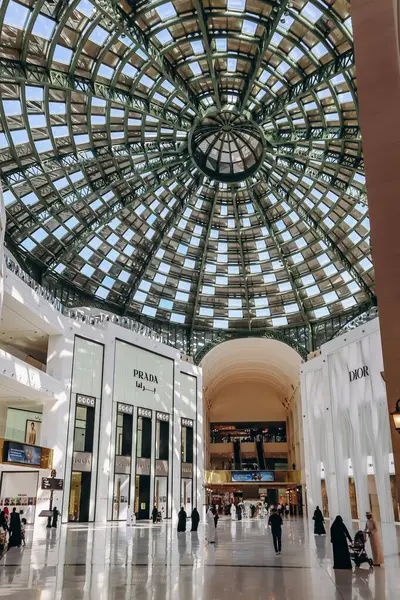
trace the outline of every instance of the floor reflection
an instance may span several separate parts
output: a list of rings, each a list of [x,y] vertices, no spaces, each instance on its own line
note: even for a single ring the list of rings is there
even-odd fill
[[[40,530],[28,531],[26,549],[11,549],[0,563],[0,598],[11,598],[16,600],[110,600],[135,598],[135,600],[262,600],[307,600],[382,600],[400,597],[400,564],[398,555],[391,553],[384,568],[370,570],[366,564],[354,571],[333,571],[329,536],[323,537],[314,536],[307,522],[295,519],[285,521],[283,528],[282,555],[276,556],[273,548],[272,537],[264,520],[254,520],[232,523],[230,519],[220,519],[215,546],[207,544],[205,525],[200,523],[199,531],[179,534],[169,522],[157,527],[146,523],[127,529],[123,524],[63,526],[56,531]]]

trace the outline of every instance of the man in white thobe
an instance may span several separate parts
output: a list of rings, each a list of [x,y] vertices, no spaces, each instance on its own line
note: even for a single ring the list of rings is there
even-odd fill
[[[212,509],[211,505],[208,510],[206,515],[206,519],[208,526],[208,543],[215,543],[215,534],[216,530],[215,523],[214,514],[212,510]]]

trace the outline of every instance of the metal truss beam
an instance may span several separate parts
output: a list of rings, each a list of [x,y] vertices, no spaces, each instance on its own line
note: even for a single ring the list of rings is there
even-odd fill
[[[131,38],[134,41],[147,53],[151,60],[158,68],[165,78],[167,79],[180,91],[193,107],[199,108],[199,102],[197,97],[189,87],[184,79],[179,75],[166,57],[162,55],[158,49],[138,25],[133,17],[125,11],[118,0],[92,0],[93,5],[101,12],[110,19],[110,26],[120,25]]]
[[[309,324],[309,320],[307,314],[302,298],[296,285],[294,277],[292,273],[291,268],[283,252],[274,230],[273,225],[262,206],[259,200],[251,187],[247,186],[249,195],[264,225],[268,231],[278,254],[278,256],[285,270],[295,298],[304,322],[305,324]]]
[[[180,150],[176,148],[174,144],[164,143],[159,144],[155,143],[148,144],[134,143],[128,143],[112,146],[90,147],[76,153],[61,154],[52,158],[30,163],[21,168],[4,171],[0,170],[0,178],[6,186],[18,185],[26,180],[52,173],[60,169],[71,170],[96,164],[100,158],[104,157],[113,159],[122,157],[127,158],[143,154],[145,164],[131,165],[122,170],[126,172],[130,170],[134,173],[139,174],[162,166],[166,166],[186,153],[184,145]]]
[[[270,143],[276,145],[292,143],[299,141],[314,142],[335,140],[361,142],[361,132],[359,126],[328,126],[326,127],[314,127],[290,129],[285,130],[265,131],[265,137]]]
[[[211,229],[213,224],[215,211],[217,203],[217,197],[218,183],[215,183],[215,188],[208,221],[204,244],[201,255],[201,262],[198,271],[198,276],[196,286],[195,295],[192,318],[191,326],[190,339],[192,339],[194,329],[197,316],[197,312],[199,304],[201,287],[202,285],[204,270],[207,258],[208,247],[210,238]]]
[[[123,314],[126,314],[129,309],[129,306],[153,258],[161,246],[167,234],[184,212],[188,204],[196,194],[203,180],[203,176],[197,176],[188,187],[185,195],[180,202],[178,202],[167,218],[157,232],[147,254],[141,263],[140,267],[131,284],[129,292],[123,302]]]
[[[99,192],[103,192],[108,188],[115,187],[126,181],[130,181],[134,174],[133,181],[140,181],[139,175],[150,170],[148,165],[144,168],[138,168],[135,172],[129,164],[129,166],[108,174],[95,180],[91,180],[88,185],[78,189],[75,187],[73,192],[59,198],[50,205],[47,205],[42,211],[35,213],[34,217],[26,219],[19,224],[23,229],[24,233],[27,234],[33,229],[41,225],[43,222],[52,217],[57,217],[59,211],[64,210],[77,202],[88,200],[89,195]],[[151,161],[152,163],[151,169],[154,177],[160,186],[165,179],[174,177],[175,173],[179,173],[182,165],[182,158],[178,158],[167,163]],[[163,169],[163,173],[157,173],[157,169]],[[124,202],[122,208],[126,207]]]
[[[202,0],[194,0],[194,4],[198,17],[199,24],[202,35],[202,39],[204,46],[213,87],[216,106],[221,111],[221,101],[219,91],[219,87],[217,75],[214,64],[214,60],[211,45],[211,39],[208,28],[206,12],[205,14]]]
[[[248,329],[251,330],[251,325],[252,321],[251,316],[250,300],[248,286],[248,279],[247,275],[243,249],[242,228],[241,229],[239,214],[237,204],[237,190],[232,189],[232,199],[237,238],[238,238],[239,253],[241,265],[242,277],[245,295],[247,314],[248,325]]]
[[[181,161],[178,165],[158,176],[153,177],[157,180],[153,185],[149,185],[143,182],[138,179],[139,186],[133,187],[134,182],[130,182],[131,191],[127,194],[125,194],[123,200],[118,200],[99,215],[87,223],[84,230],[76,234],[70,242],[57,254],[53,260],[49,261],[46,272],[50,270],[63,259],[66,254],[80,246],[88,236],[96,230],[104,226],[125,209],[128,208],[147,194],[155,192],[160,186],[168,181],[174,181],[185,166]],[[99,184],[98,191],[114,187],[114,181],[107,178],[102,180]]]
[[[119,104],[131,110],[163,120],[170,126],[174,126],[178,122],[180,126],[186,129],[190,128],[190,122],[180,118],[179,114],[172,111],[142,97],[131,94],[125,90],[92,80],[85,77],[34,64],[11,59],[0,58],[0,82],[23,83],[42,86],[63,91],[83,93],[88,96],[95,96],[114,103]]]
[[[332,164],[332,166],[339,166],[347,169],[364,173],[364,160],[362,156],[354,156],[344,153],[316,148],[309,148],[308,146],[290,145],[281,145],[274,149],[274,156],[291,158],[296,157],[302,158],[308,162],[311,161],[322,163]]]
[[[263,60],[264,56],[270,45],[273,36],[286,9],[289,0],[275,0],[268,22],[264,29],[262,36],[257,45],[255,55],[251,61],[250,69],[243,87],[243,91],[239,100],[241,110],[245,109],[254,85],[258,76]]]
[[[259,112],[255,114],[255,119],[258,123],[262,123],[284,110],[286,106],[290,104],[295,100],[303,96],[308,94],[317,87],[324,83],[328,82],[330,78],[351,68],[354,67],[354,51],[351,49],[323,65],[310,74],[305,76],[301,81],[291,86],[270,102],[264,105]]]
[[[314,180],[319,181],[330,188],[338,190],[341,194],[345,194],[357,201],[367,206],[367,195],[365,186],[361,189],[358,188],[339,178],[339,174],[330,174],[313,167],[308,164],[308,162],[304,163],[293,158],[285,158],[277,156],[275,160],[277,167],[287,170],[292,170],[293,172],[302,174]]]
[[[271,191],[275,192],[299,215],[312,231],[314,231],[317,235],[326,245],[332,253],[343,265],[353,277],[360,287],[365,293],[371,302],[376,305],[376,296],[362,277],[330,236],[322,227],[316,219],[299,203],[297,199],[292,196],[292,190],[287,190],[279,184],[275,186],[270,184],[267,175],[263,180],[267,185]]]

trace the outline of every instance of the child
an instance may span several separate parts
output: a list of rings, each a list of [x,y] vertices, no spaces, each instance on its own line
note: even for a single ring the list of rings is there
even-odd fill
[[[21,521],[21,537],[22,545],[24,546],[26,545],[25,540],[25,527],[27,523],[27,522],[26,518],[22,518]]]
[[[0,530],[0,559],[6,549],[7,545],[7,536],[6,532],[2,527]]]

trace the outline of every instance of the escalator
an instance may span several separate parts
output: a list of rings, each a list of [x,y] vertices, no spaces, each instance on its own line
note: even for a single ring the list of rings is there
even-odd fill
[[[264,471],[266,467],[265,463],[265,459],[263,446],[263,442],[262,441],[258,441],[256,442],[256,446],[258,461],[259,469]]]
[[[240,445],[240,441],[236,440],[233,444],[234,454],[234,466],[235,470],[241,470],[241,458]]]

